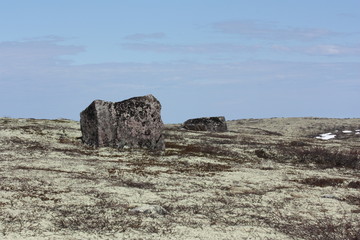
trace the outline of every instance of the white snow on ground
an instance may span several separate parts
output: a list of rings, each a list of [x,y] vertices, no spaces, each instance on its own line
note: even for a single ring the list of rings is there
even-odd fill
[[[352,131],[350,130],[345,130],[341,132],[345,133],[352,133]]]
[[[332,139],[336,137],[336,135],[331,133],[326,133],[322,134],[319,134],[321,135],[316,137],[317,139],[326,140]]]

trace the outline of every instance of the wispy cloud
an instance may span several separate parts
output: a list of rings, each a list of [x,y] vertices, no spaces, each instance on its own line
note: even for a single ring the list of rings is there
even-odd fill
[[[356,56],[360,56],[360,46],[358,45],[351,45],[347,46],[335,44],[323,44],[303,46],[294,46],[280,45],[276,44],[278,45],[273,45],[269,48],[274,51],[292,54],[293,53],[297,53],[314,56],[324,56],[341,57]]]
[[[326,29],[308,28],[280,27],[273,23],[268,23],[256,21],[225,21],[223,22],[218,22],[213,24],[213,28],[218,31],[223,33],[230,34],[235,34],[241,36],[254,38],[269,39],[294,40],[313,40],[325,37],[333,36],[340,34]]]
[[[59,57],[67,55],[73,55],[84,51],[86,49],[82,46],[62,45],[58,44],[62,41],[60,38],[50,37],[52,38],[33,39],[21,41],[14,41],[0,42],[0,63],[1,67],[9,66],[16,67],[26,67],[29,65],[39,65],[44,64],[49,65],[54,64],[58,64],[65,61],[59,59]]]
[[[280,98],[279,103],[294,101],[300,105],[307,99],[307,91],[339,91],[346,88],[349,93],[343,93],[341,103],[355,107],[358,97],[360,69],[360,63],[329,63],[262,61],[217,62],[213,63],[183,62],[143,63],[126,63],[120,62],[74,65],[69,62],[56,62],[60,57],[66,54],[77,54],[85,49],[81,46],[61,45],[59,41],[51,40],[0,42],[0,115],[44,117],[67,117],[77,119],[78,113],[94,99],[98,98],[107,100],[116,101],[129,97],[152,93],[156,95],[160,100],[164,99],[164,118],[175,122],[184,117],[184,112],[188,113],[190,104],[192,109],[207,109],[211,112],[216,104],[228,100],[252,102],[251,108],[264,108],[263,104],[269,103],[269,109],[272,96]],[[175,108],[170,105],[180,100],[185,102]],[[39,108],[42,112],[42,116],[34,116]],[[199,95],[208,97],[203,101],[199,101]],[[256,96],[269,96],[262,101]],[[232,105],[228,112],[234,112]],[[183,106],[188,109],[178,110]],[[295,93],[298,99],[293,100]],[[347,100],[351,95],[351,102]]]
[[[233,44],[223,43],[186,44],[174,44],[152,43],[126,43],[121,45],[126,49],[140,51],[148,51],[162,53],[172,53],[195,54],[202,54],[231,52],[235,52],[254,51],[260,49],[261,47],[256,45],[252,46],[248,45]]]
[[[166,37],[166,34],[162,32],[157,32],[153,33],[138,33],[129,35],[124,37],[125,40],[139,41],[143,40],[154,39],[162,39]]]
[[[360,56],[360,46],[347,46],[331,44],[323,44],[321,45],[317,45],[306,48],[305,51],[307,54],[314,55],[338,56]]]
[[[286,73],[292,73],[287,75],[292,80],[296,74],[303,76],[306,68],[308,77],[315,76],[316,72],[331,71],[333,65],[343,65],[342,69],[349,66],[349,70],[355,66],[345,63],[330,63],[326,66],[327,70],[321,64],[294,62],[260,61],[244,61],[228,63],[205,63],[183,62],[143,63],[124,63],[120,62],[74,65],[67,61],[57,60],[64,55],[75,55],[85,50],[82,46],[62,45],[56,40],[40,40],[38,41],[0,42],[0,69],[1,74],[0,81],[7,78],[40,79],[48,80],[55,79],[63,79],[63,81],[75,81],[75,79],[83,81],[97,81],[100,85],[107,81],[120,81],[133,84],[135,80],[144,84],[154,85],[154,81],[177,82],[185,83],[194,79],[207,81],[211,84],[216,82],[229,83],[252,81],[263,81],[277,78],[273,76],[282,76]],[[138,44],[127,46],[139,49],[146,49],[153,51],[197,53],[228,51],[238,51],[249,50],[248,46],[215,44],[201,45],[177,45],[155,44],[145,45]],[[359,53],[359,47],[353,49],[345,47],[329,45],[321,45],[308,48],[309,54],[349,54],[354,52]],[[283,51],[295,51],[291,47],[272,46]],[[147,81],[149,76],[153,77],[151,82]],[[297,67],[304,70],[295,71]],[[314,73],[313,69],[317,69]]]
[[[92,64],[72,65],[71,62],[62,62],[59,64],[56,59],[66,54],[76,54],[84,50],[81,46],[61,45],[55,41],[23,41],[19,42],[0,42],[0,63],[5,63],[0,65],[0,69],[3,74],[0,77],[0,81],[7,78],[28,79],[31,81],[39,81],[42,79],[49,82],[56,79],[65,82],[79,83],[79,86],[86,88],[86,81],[105,88],[107,83],[114,82],[134,85],[134,81],[140,84],[138,86],[159,86],[164,82],[168,83],[172,82],[178,84],[184,85],[189,84],[194,80],[198,82],[202,81],[210,85],[215,84],[228,84],[241,83],[251,81],[263,82],[264,81],[273,81],[281,79],[302,79],[305,74],[309,80],[319,73],[327,72],[332,70],[335,63],[326,66],[327,70],[321,64],[294,62],[258,61],[245,61],[229,63],[205,63],[183,62],[143,63],[125,63],[119,62]],[[164,45],[155,51],[180,51],[201,53],[211,51],[233,51],[235,49],[242,50],[242,46],[234,46],[210,45],[206,46],[200,45],[193,48],[189,46],[172,46]],[[342,62],[342,69],[350,65]],[[21,63],[23,57],[27,60]],[[19,68],[19,64],[25,68]],[[294,69],[303,69],[298,71]]]

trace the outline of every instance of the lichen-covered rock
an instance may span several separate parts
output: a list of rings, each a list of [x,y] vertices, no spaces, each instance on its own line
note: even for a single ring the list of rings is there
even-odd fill
[[[109,147],[122,148],[126,147],[135,148],[146,148],[156,150],[163,150],[165,146],[162,132],[163,128],[163,123],[161,119],[161,104],[153,95],[146,95],[148,96],[136,97],[120,102],[108,102],[100,100],[93,101],[80,115],[80,122],[83,142],[94,147]]]
[[[222,116],[220,117],[208,117],[200,118],[190,119],[184,122],[183,127],[184,128],[189,130],[200,131],[222,132],[228,131],[227,130],[227,125],[225,119],[226,118]]]

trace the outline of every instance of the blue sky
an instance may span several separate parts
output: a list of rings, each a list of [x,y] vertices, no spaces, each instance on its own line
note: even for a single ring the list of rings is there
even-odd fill
[[[64,0],[59,1],[37,0],[28,1],[12,0],[1,0],[0,8],[0,117],[63,118],[79,120],[79,113],[95,99],[119,101],[132,97],[152,94],[159,99],[162,105],[162,116],[165,123],[179,123],[195,117],[224,115],[227,119],[312,116],[319,117],[360,117],[360,1],[356,0],[272,0],[187,0],[177,1],[155,0],[108,0],[104,1]]]

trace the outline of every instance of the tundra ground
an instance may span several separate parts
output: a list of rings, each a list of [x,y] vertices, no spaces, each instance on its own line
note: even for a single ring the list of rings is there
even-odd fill
[[[108,148],[94,149],[82,144],[79,122],[64,119],[52,120],[20,119],[0,118],[0,239],[9,239],[187,239],[360,239],[360,119],[285,118],[236,120],[227,122],[229,131],[224,133],[185,131],[178,125],[165,125],[166,150],[162,152],[151,152],[144,150],[119,150]],[[333,139],[323,140],[315,137],[325,133],[331,133],[337,136]]]

